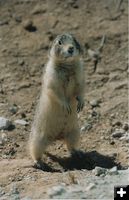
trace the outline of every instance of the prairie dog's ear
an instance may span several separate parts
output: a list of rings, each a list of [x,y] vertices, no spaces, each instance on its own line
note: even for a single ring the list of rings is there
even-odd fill
[[[73,39],[75,43],[77,49],[79,50],[80,54],[83,54],[83,50],[80,44],[73,35]]]
[[[52,50],[55,45],[56,41],[57,41],[57,37],[55,37],[51,42],[49,46],[48,55],[49,56],[51,56],[51,54],[53,50]]]

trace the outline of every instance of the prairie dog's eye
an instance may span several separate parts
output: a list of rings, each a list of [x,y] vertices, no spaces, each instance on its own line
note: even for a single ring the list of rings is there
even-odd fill
[[[62,45],[62,41],[60,40],[58,41],[59,45]]]

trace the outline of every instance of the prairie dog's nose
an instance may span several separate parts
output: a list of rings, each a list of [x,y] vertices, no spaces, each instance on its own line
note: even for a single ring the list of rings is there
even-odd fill
[[[68,49],[68,53],[72,54],[74,50],[74,47],[72,46],[71,45]]]

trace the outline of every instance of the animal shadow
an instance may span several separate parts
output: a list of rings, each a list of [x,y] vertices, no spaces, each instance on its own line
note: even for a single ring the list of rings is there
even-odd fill
[[[116,157],[112,157],[105,155],[103,155],[99,153],[96,151],[93,151],[89,152],[83,152],[81,158],[73,156],[69,157],[65,157],[65,158],[58,157],[49,153],[46,154],[51,158],[52,161],[57,162],[58,162],[61,167],[65,170],[63,171],[73,170],[78,169],[76,170],[88,169],[86,170],[91,170],[95,168],[97,166],[104,168],[110,169],[111,168],[114,166],[116,166],[119,168],[117,169],[122,169],[122,166],[118,163],[116,163],[115,158]]]
[[[41,161],[40,166],[35,165],[35,164],[31,166],[34,168],[42,171],[54,173],[55,172],[60,172],[60,170],[56,169],[54,169],[47,164],[43,162],[42,163]]]

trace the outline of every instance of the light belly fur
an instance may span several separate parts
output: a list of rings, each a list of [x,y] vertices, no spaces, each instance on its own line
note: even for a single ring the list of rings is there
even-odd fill
[[[61,139],[71,132],[73,130],[78,128],[77,116],[76,111],[76,101],[71,102],[71,106],[72,112],[71,114],[68,114],[67,110],[64,110],[62,106],[57,102],[50,99],[46,96],[44,95],[42,103],[42,110],[40,110],[38,114],[39,116],[38,124],[37,124],[39,132],[40,132],[40,136],[43,136],[51,140],[57,139]]]

